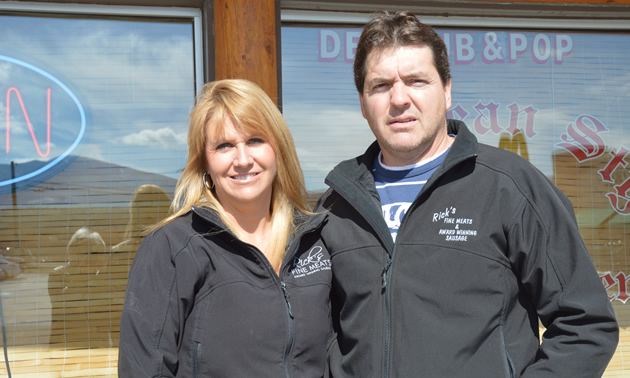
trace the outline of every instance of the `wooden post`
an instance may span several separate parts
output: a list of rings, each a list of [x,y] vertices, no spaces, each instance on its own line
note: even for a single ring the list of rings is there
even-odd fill
[[[215,80],[230,78],[241,78],[250,80],[256,83],[278,104],[278,70],[276,36],[277,29],[276,24],[276,0],[214,0],[214,12]]]

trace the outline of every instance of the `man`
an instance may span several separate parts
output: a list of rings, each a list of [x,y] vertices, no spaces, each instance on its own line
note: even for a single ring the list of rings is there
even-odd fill
[[[325,179],[330,188],[319,201],[318,210],[329,210],[329,221],[322,234],[332,256],[333,281],[332,296],[333,319],[338,342],[330,348],[330,370],[332,377],[601,377],[618,343],[618,327],[608,297],[580,236],[570,200],[539,171],[518,155],[478,143],[462,121],[446,120],[446,112],[451,105],[451,84],[446,47],[436,32],[406,12],[393,14],[384,12],[367,24],[357,46],[354,71],[362,112],[377,140],[363,155],[339,164]],[[539,319],[546,329],[539,342]]]

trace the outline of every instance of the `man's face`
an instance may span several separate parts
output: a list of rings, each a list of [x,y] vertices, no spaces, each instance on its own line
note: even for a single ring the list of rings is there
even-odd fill
[[[451,85],[450,80],[443,86],[437,70],[433,63],[433,54],[429,47],[406,46],[373,51],[367,56],[365,81],[363,92],[359,95],[363,116],[368,122],[382,150],[383,163],[390,166],[400,166],[412,164],[431,157],[447,148],[451,142],[447,134],[446,121],[446,111],[451,107]]]

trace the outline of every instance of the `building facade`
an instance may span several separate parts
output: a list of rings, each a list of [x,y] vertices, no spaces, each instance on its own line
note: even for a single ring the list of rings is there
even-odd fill
[[[0,375],[27,376],[116,376],[120,316],[129,267],[142,237],[140,231],[167,215],[174,188],[185,163],[188,115],[194,103],[196,91],[208,80],[238,77],[255,81],[278,103],[294,136],[308,189],[315,197],[325,190],[324,176],[337,162],[360,154],[374,139],[361,113],[352,76],[354,51],[362,25],[379,9],[409,9],[435,28],[448,45],[453,81],[453,105],[447,117],[464,120],[480,141],[513,151],[537,165],[572,201],[583,237],[622,326],[620,345],[604,376],[624,376],[629,365],[630,317],[627,282],[630,271],[630,135],[626,120],[630,118],[630,0],[517,1],[421,0],[318,1],[312,0],[103,0],[91,1],[0,1],[0,214],[0,307],[3,353]]]

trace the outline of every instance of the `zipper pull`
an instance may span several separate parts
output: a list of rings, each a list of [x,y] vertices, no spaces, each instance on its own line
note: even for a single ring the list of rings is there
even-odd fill
[[[290,301],[290,294],[289,294],[284,281],[281,281],[281,286],[284,296],[286,302],[288,307],[288,311],[291,318],[293,319],[294,317]]]
[[[390,266],[391,268],[392,263],[392,259],[391,259],[388,254],[386,264],[382,271],[381,275],[382,277],[382,291],[384,292],[386,288],[387,282],[387,277]]]

